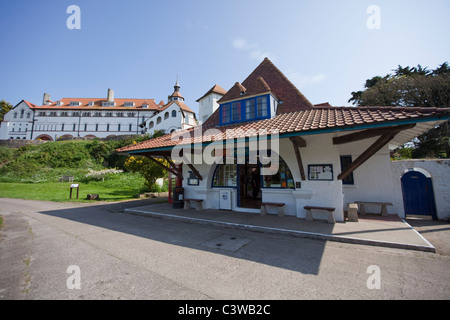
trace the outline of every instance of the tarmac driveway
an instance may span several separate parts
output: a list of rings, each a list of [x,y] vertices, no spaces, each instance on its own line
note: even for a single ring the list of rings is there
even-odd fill
[[[120,212],[125,208],[144,205],[139,201],[116,204],[71,204],[5,199],[0,199],[0,213],[6,221],[1,231],[0,256],[0,299],[450,299],[450,284],[448,243],[441,234],[449,235],[448,224],[437,231],[431,226],[420,226],[438,242],[429,239],[438,249],[438,254],[433,253],[332,242],[299,238],[130,215]],[[380,289],[371,287],[369,283],[374,275],[378,276]],[[372,274],[373,266],[378,267],[379,274]]]

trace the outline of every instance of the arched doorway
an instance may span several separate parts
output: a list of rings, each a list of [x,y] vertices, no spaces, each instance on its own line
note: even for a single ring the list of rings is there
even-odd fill
[[[427,176],[423,173],[413,169],[408,171],[402,176],[401,180],[403,199],[405,214],[407,216],[415,216],[427,218],[437,219],[433,188],[431,176]]]
[[[53,141],[53,138],[52,140],[51,136],[44,134],[43,135],[39,135],[35,140],[51,141]]]

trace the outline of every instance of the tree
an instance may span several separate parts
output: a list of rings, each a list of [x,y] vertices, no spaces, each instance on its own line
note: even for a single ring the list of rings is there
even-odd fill
[[[13,108],[13,106],[4,100],[1,100],[0,103],[0,122],[3,122],[4,119],[4,115]]]
[[[157,164],[148,158],[144,156],[130,156],[125,162],[125,167],[128,171],[139,173],[143,176],[146,181],[146,185],[149,190],[154,191],[156,186],[155,184],[157,179],[162,177],[166,175],[166,170],[161,166]],[[160,160],[156,160],[161,162],[162,164],[167,165],[166,161]]]
[[[352,92],[349,102],[359,106],[387,106],[410,107],[433,107],[437,108],[450,107],[450,68],[447,61],[434,70],[430,70],[419,65],[416,67],[403,67],[399,65],[392,74],[388,74],[384,76],[377,76],[367,80],[362,91]],[[449,122],[447,121],[418,137],[414,142],[414,150],[412,150],[412,156],[421,158],[428,157],[433,157],[446,158],[450,157],[450,145]]]

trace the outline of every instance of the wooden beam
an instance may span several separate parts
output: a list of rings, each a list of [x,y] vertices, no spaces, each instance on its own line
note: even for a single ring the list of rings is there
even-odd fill
[[[201,182],[203,179],[200,173],[199,172],[185,156],[183,153],[182,159],[184,163],[188,166],[199,179]]]
[[[290,137],[291,142],[296,143],[299,148],[306,147],[307,145],[306,146],[306,141],[302,138],[299,136],[293,136],[295,137]]]
[[[183,179],[182,174],[177,170],[175,170],[170,167],[168,167],[163,164],[159,161],[148,155],[147,156],[148,158],[155,163],[159,165],[170,172],[178,177],[178,178]]]
[[[300,172],[300,174],[302,181],[305,181],[306,179],[305,173],[302,161],[300,150],[301,147],[306,147],[306,142],[303,138],[299,137],[290,137],[290,141],[292,142],[294,149],[298,165]]]
[[[405,130],[413,128],[417,124],[405,124],[407,125],[402,125],[389,127],[369,129],[362,131],[353,133],[338,137],[333,137],[333,144],[336,145],[348,143],[362,140],[382,135],[391,132]]]
[[[396,136],[401,130],[397,130],[397,131],[385,133],[365,151],[356,159],[350,165],[345,171],[338,175],[338,180],[342,180],[344,179],[357,168],[360,166],[371,157],[384,146]]]

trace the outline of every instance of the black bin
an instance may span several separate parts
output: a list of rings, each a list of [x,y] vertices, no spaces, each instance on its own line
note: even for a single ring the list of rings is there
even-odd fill
[[[173,190],[173,200],[172,204],[173,208],[178,209],[183,208],[184,206],[184,188],[182,187],[175,187]]]

